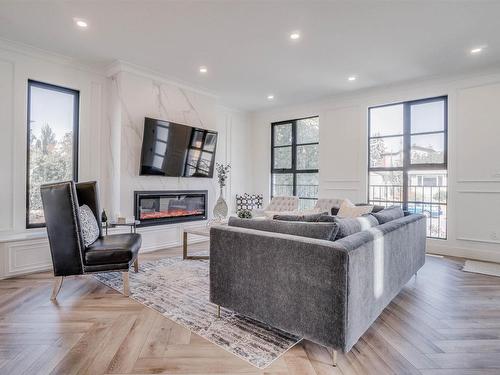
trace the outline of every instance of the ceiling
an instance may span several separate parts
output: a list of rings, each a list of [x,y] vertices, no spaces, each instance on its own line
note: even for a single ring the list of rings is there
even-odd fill
[[[116,60],[126,61],[160,73],[166,77],[216,94],[226,106],[249,111],[305,102],[340,93],[434,76],[461,73],[486,68],[500,63],[500,1],[363,1],[296,2],[286,1],[135,1],[121,2],[109,0],[73,2],[0,1],[0,37],[21,42],[76,58],[86,63],[103,67]],[[84,18],[89,25],[85,31],[74,25],[74,17]],[[471,55],[469,51],[480,44],[488,46],[481,54]],[[300,31],[301,38],[294,41],[289,36],[292,31]],[[199,73],[199,66],[207,66],[207,74]],[[358,77],[354,82],[346,80],[351,75]],[[268,94],[274,94],[274,101],[267,100]]]

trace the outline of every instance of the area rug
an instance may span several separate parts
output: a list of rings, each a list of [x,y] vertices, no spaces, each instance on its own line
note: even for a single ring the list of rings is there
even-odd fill
[[[130,271],[129,275],[131,298],[159,312],[166,317],[178,323],[231,353],[247,361],[261,370],[269,365],[302,339],[262,323],[237,314],[221,307],[221,318],[216,317],[216,305],[209,303],[209,262],[205,260],[183,260],[179,257],[141,263],[138,274]],[[99,281],[121,292],[122,288],[122,278],[120,272],[115,272],[94,275]]]

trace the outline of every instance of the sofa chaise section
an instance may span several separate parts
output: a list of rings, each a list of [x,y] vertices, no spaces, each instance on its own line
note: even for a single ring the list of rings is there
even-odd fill
[[[236,227],[212,227],[210,237],[210,301],[241,314],[331,348],[348,352],[383,310],[425,262],[425,215],[410,215],[335,241],[322,240]]]

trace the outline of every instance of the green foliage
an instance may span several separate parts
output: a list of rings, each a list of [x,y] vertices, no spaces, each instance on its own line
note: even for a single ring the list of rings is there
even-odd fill
[[[228,178],[231,166],[228,164],[216,163],[216,168],[218,181],[221,188],[225,186]]]
[[[252,218],[252,215],[251,211],[246,209],[242,209],[237,212],[237,215],[239,218],[248,219]]]
[[[30,146],[29,179],[29,192],[30,222],[33,223],[43,222],[43,209],[40,194],[40,185],[51,182],[64,181],[73,179],[73,136],[72,132],[68,132],[63,136],[61,140],[57,140],[56,136],[49,124],[44,124],[41,130],[40,139],[31,133]]]

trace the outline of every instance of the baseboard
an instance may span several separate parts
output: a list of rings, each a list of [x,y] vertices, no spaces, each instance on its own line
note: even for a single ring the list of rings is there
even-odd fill
[[[427,252],[430,253],[454,257],[457,257],[475,260],[491,262],[500,263],[500,251],[497,251],[489,249],[468,248],[456,246],[445,245],[441,245],[434,243],[428,243]]]

